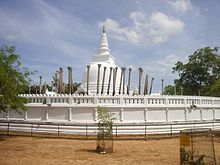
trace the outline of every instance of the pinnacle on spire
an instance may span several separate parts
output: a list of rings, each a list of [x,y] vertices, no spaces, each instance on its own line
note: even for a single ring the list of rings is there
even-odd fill
[[[102,34],[103,33],[105,33],[105,26],[103,26]]]

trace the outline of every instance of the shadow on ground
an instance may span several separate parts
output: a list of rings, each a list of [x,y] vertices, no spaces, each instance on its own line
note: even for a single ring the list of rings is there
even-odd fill
[[[82,152],[93,153],[98,154],[95,149],[80,149],[76,151]]]

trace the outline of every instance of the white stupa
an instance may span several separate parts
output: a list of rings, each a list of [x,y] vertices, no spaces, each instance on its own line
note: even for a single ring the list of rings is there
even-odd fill
[[[109,48],[106,32],[105,33],[105,28],[103,27],[101,39],[99,48],[96,54],[93,55],[92,60],[90,63],[89,76],[89,87],[88,94],[102,94],[106,95],[108,90],[108,85],[109,87],[109,95],[113,95],[113,78],[116,74],[115,92],[116,95],[119,94],[119,88],[121,76],[121,68],[116,65],[115,64],[115,59],[112,55]],[[77,93],[87,93],[87,69],[84,73],[83,78],[81,85],[76,92]],[[97,88],[98,70],[98,64],[101,64],[100,70],[99,83],[99,92],[97,92]],[[104,82],[104,86],[103,90],[102,90],[104,67],[106,67]],[[123,86],[121,82],[121,93],[123,93]],[[111,79],[110,78],[110,68],[112,68]],[[114,71],[117,66],[117,72],[118,73],[114,74],[115,71]],[[125,88],[125,94],[126,92],[126,86]],[[110,81],[110,86],[109,83],[109,79]]]

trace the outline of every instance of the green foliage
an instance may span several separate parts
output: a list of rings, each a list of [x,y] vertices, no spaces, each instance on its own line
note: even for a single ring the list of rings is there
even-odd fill
[[[205,90],[207,91],[206,94],[207,95],[220,97],[220,80],[217,80],[213,82],[213,85],[212,83],[209,89],[210,90]]]
[[[174,95],[174,86],[172,85],[169,85],[165,86],[164,90],[164,94],[167,95]]]
[[[14,46],[10,47],[6,46],[2,46],[0,50],[0,111],[5,111],[8,109],[17,109],[15,110],[22,109],[26,109],[25,104],[28,100],[24,98],[18,96],[19,94],[24,93],[25,89],[27,89],[29,84],[31,72],[26,68],[20,66],[22,66],[19,55],[15,53],[15,48]]]
[[[215,89],[219,87],[218,82],[220,78],[220,57],[217,53],[218,49],[217,47],[213,48],[209,47],[205,47],[197,50],[193,54],[188,57],[188,61],[189,62],[185,63],[178,61],[173,68],[173,73],[177,72],[179,76],[179,78],[176,82],[177,89],[178,88],[183,87],[183,94],[188,95],[197,95],[201,94],[202,95],[219,96],[220,95],[220,91],[219,89],[216,93]]]
[[[106,108],[100,107],[98,107],[98,121],[99,119],[98,126],[98,138],[102,139],[104,138],[108,138],[112,139],[113,135],[112,130],[113,122],[115,119],[114,115],[113,113],[109,113]]]
[[[81,83],[74,82],[73,85],[72,90],[73,88],[73,93],[76,91],[81,84]]]
[[[181,164],[196,165],[205,165],[204,159],[206,155],[202,154],[201,155],[197,154],[196,153],[189,150],[190,151],[186,151],[184,147],[181,147],[180,150],[180,156]]]
[[[74,93],[78,88],[81,84],[82,83],[74,82],[72,85],[72,93]],[[65,84],[65,93],[68,93],[68,84]]]
[[[97,142],[97,146],[96,151],[99,153],[112,153],[113,151],[113,128],[112,130],[113,124],[114,119],[115,121],[114,115],[113,113],[109,113],[106,109],[107,108],[99,107],[98,108],[98,121],[99,119],[98,126]]]

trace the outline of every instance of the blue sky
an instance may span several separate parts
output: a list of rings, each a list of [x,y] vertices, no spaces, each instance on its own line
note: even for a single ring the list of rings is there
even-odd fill
[[[123,0],[119,1],[113,0],[76,0],[72,1],[68,0],[0,0],[0,45],[16,45],[16,50],[20,55],[23,64],[33,70],[38,70],[37,74],[33,76],[33,83],[37,83],[39,75],[43,76],[44,81],[51,82],[53,74],[59,67],[63,67],[65,74],[65,81],[67,78],[67,66],[71,65],[73,69],[73,77],[74,81],[80,82],[82,78],[82,74],[86,67],[89,63],[93,54],[97,51],[100,39],[101,27],[106,26],[110,49],[113,55],[117,59],[116,63],[120,66],[132,67],[132,87],[138,86],[138,75],[137,68],[142,66],[144,74],[148,73],[150,77],[155,77],[153,92],[159,92],[161,79],[162,77],[166,84],[172,84],[176,75],[172,74],[172,68],[177,60],[186,61],[188,56],[193,53],[196,49],[208,46],[215,47],[220,45],[220,23],[219,19],[220,11],[220,0]]]

